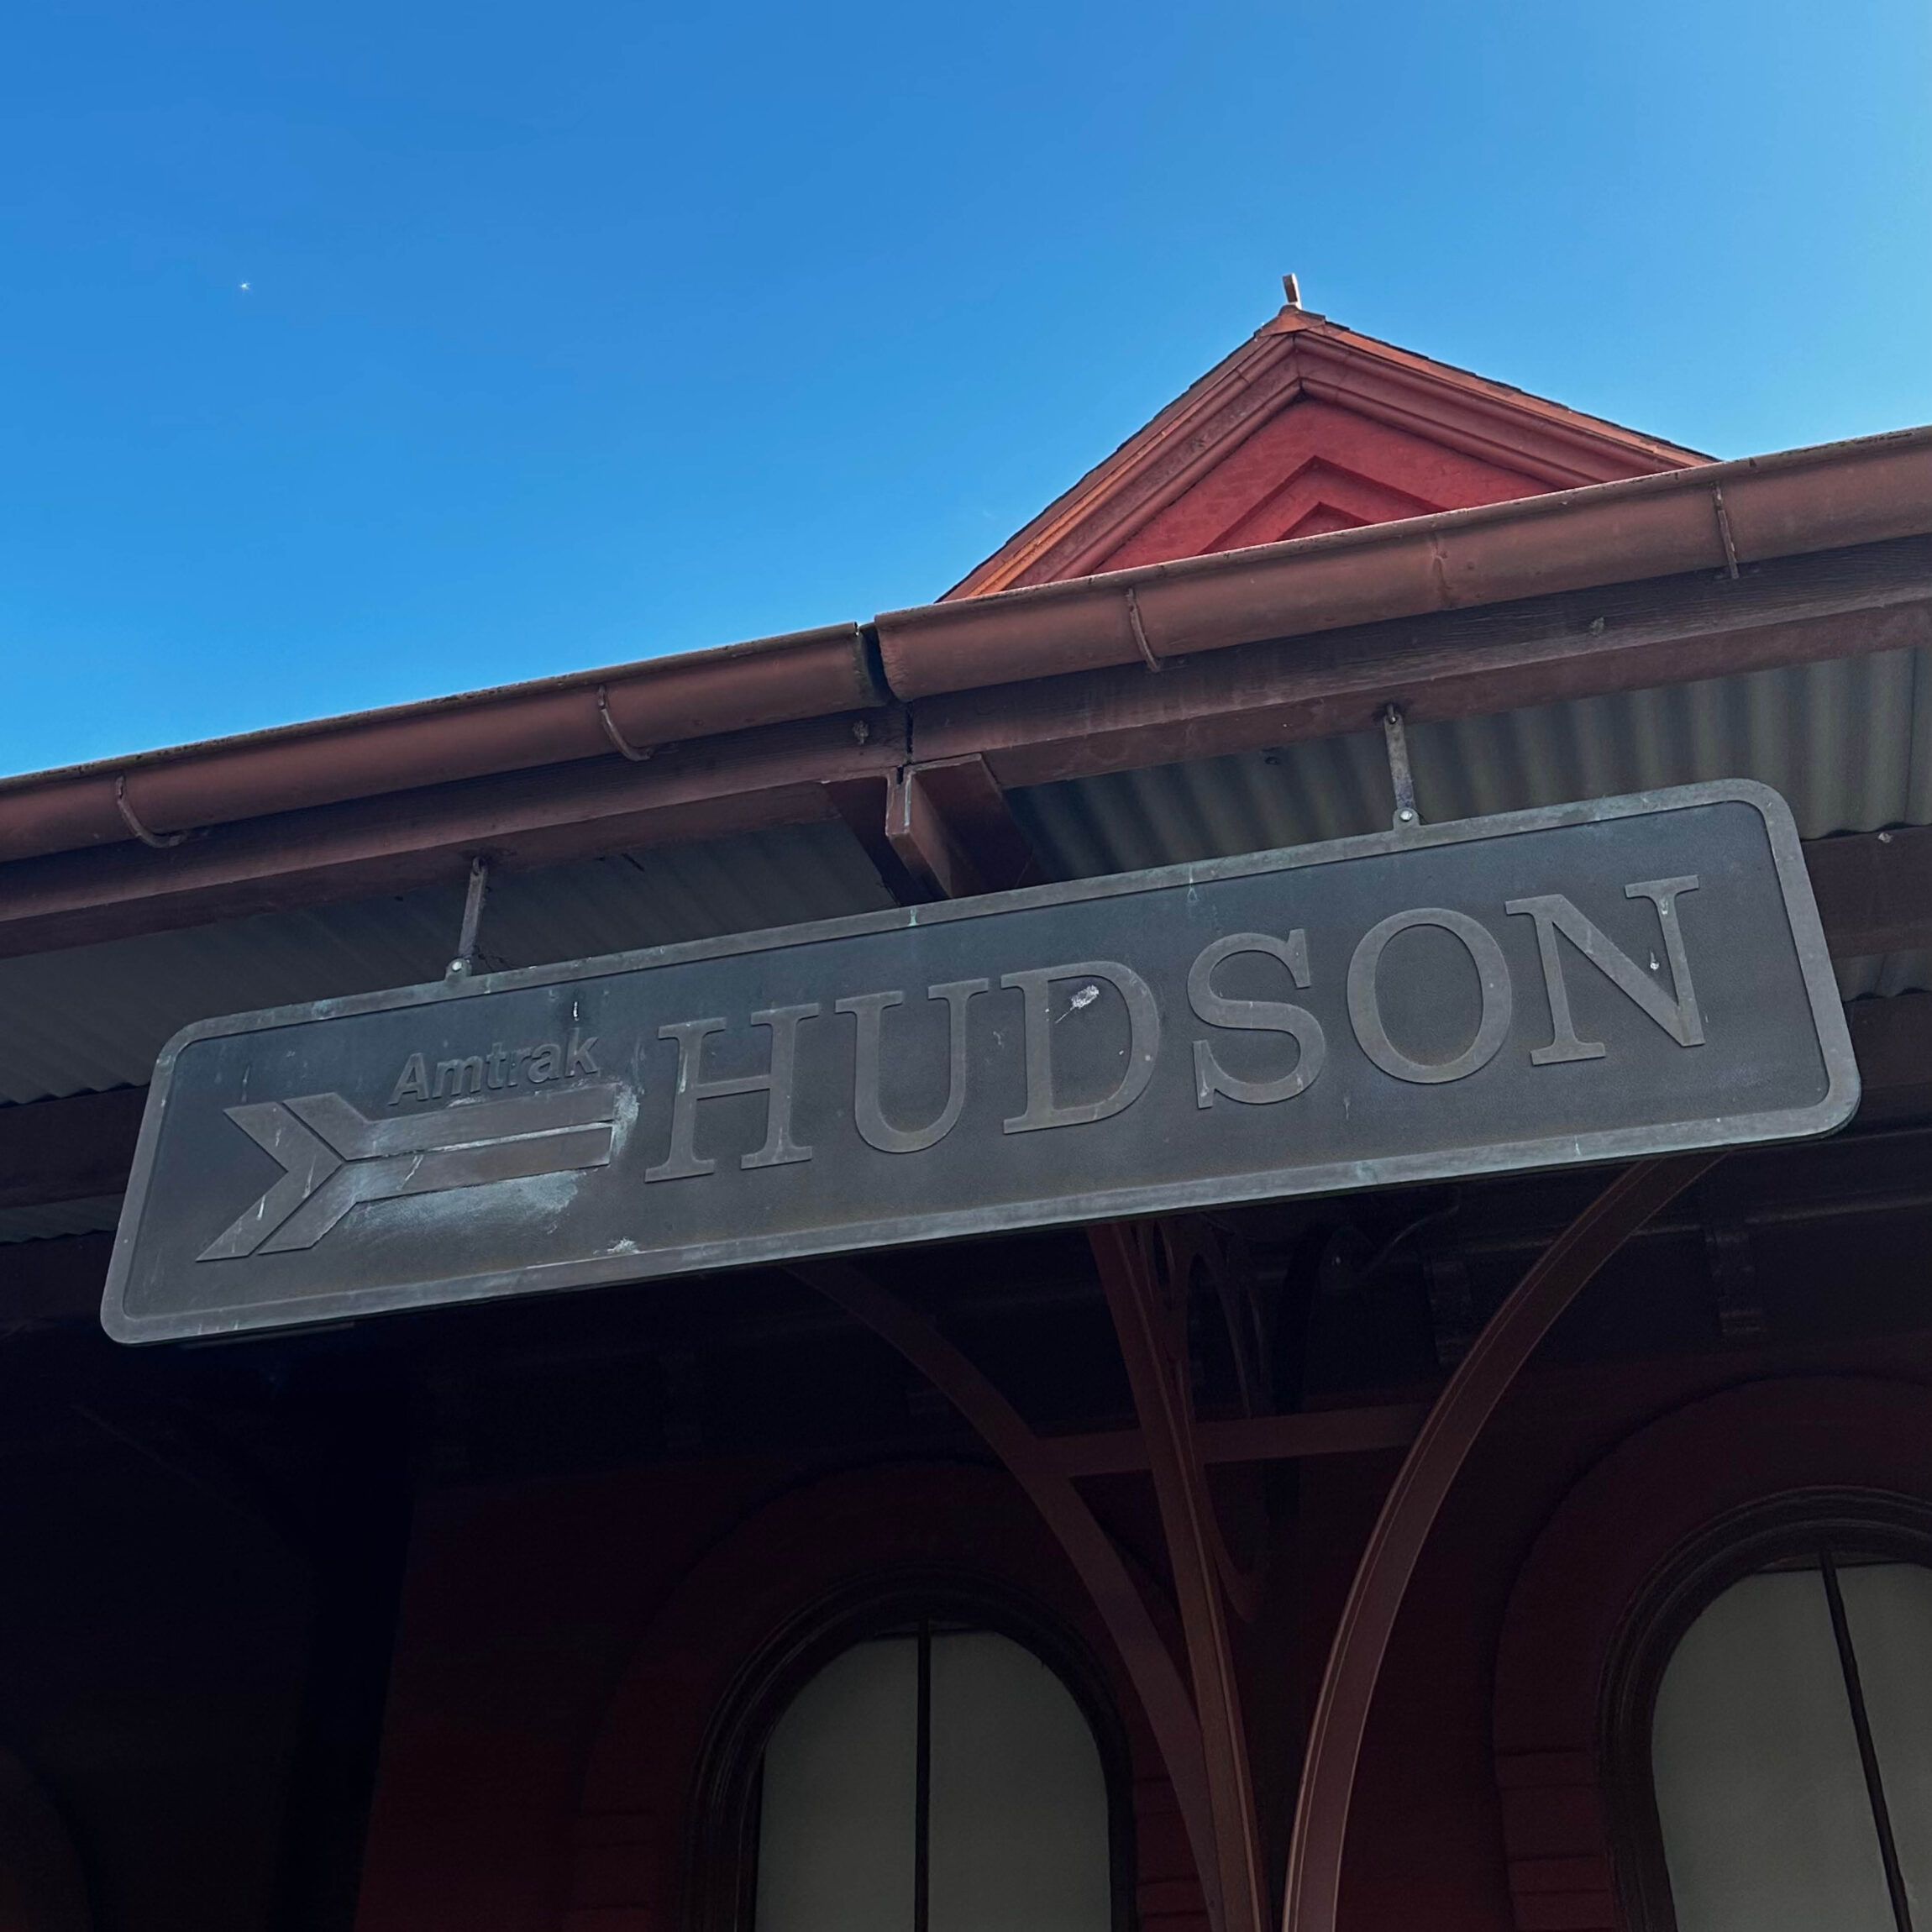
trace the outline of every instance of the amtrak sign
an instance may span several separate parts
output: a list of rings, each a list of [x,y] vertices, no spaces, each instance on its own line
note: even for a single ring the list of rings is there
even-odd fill
[[[106,1291],[104,1325],[125,1341],[204,1336],[1033,1226],[1820,1133],[1842,1124],[1857,1104],[1856,1073],[1793,826],[1776,794],[1740,781],[1444,825],[225,1019],[187,1028],[159,1062]]]

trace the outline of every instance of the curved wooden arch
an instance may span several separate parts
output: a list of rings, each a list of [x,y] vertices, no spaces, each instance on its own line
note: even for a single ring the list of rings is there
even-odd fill
[[[0,1927],[32,1928],[32,1932],[90,1932],[92,1923],[81,1862],[54,1804],[24,1763],[10,1751],[0,1747]]]
[[[1718,1153],[1691,1153],[1636,1163],[1614,1180],[1539,1257],[1480,1333],[1440,1396],[1392,1484],[1356,1573],[1334,1640],[1311,1725],[1290,1851],[1284,1907],[1284,1932],[1335,1932],[1348,1814],[1362,1740],[1383,1657],[1415,1563],[1450,1488],[1481,1431],[1515,1378],[1558,1317],[1627,1238],[1722,1158]]]

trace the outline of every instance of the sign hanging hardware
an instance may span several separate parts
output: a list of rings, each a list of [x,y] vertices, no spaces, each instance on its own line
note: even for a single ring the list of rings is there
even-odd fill
[[[1385,706],[1381,715],[1394,802],[1393,825],[1397,831],[1417,827],[1422,822],[1417,808],[1414,780],[1408,752],[1403,711],[1399,706],[1392,702]]]
[[[490,866],[487,858],[478,853],[472,858],[455,955],[446,968],[446,979],[453,982],[468,978],[474,971],[479,932],[490,885]]]

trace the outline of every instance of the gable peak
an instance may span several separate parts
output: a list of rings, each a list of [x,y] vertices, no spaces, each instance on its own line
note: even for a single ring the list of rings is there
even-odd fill
[[[946,594],[970,596],[1688,466],[1709,458],[1352,330],[1302,305],[1298,276],[1283,276],[1284,305],[1247,340]]]

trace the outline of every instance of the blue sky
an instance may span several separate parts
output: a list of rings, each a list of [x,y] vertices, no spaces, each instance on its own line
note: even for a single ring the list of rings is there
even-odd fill
[[[1367,332],[1724,456],[1932,420],[1932,13],[1918,0],[1291,3],[766,4],[235,3],[25,3],[10,15],[0,119],[0,770],[21,770],[869,614],[933,596],[1271,313],[1291,267],[1310,306]]]

